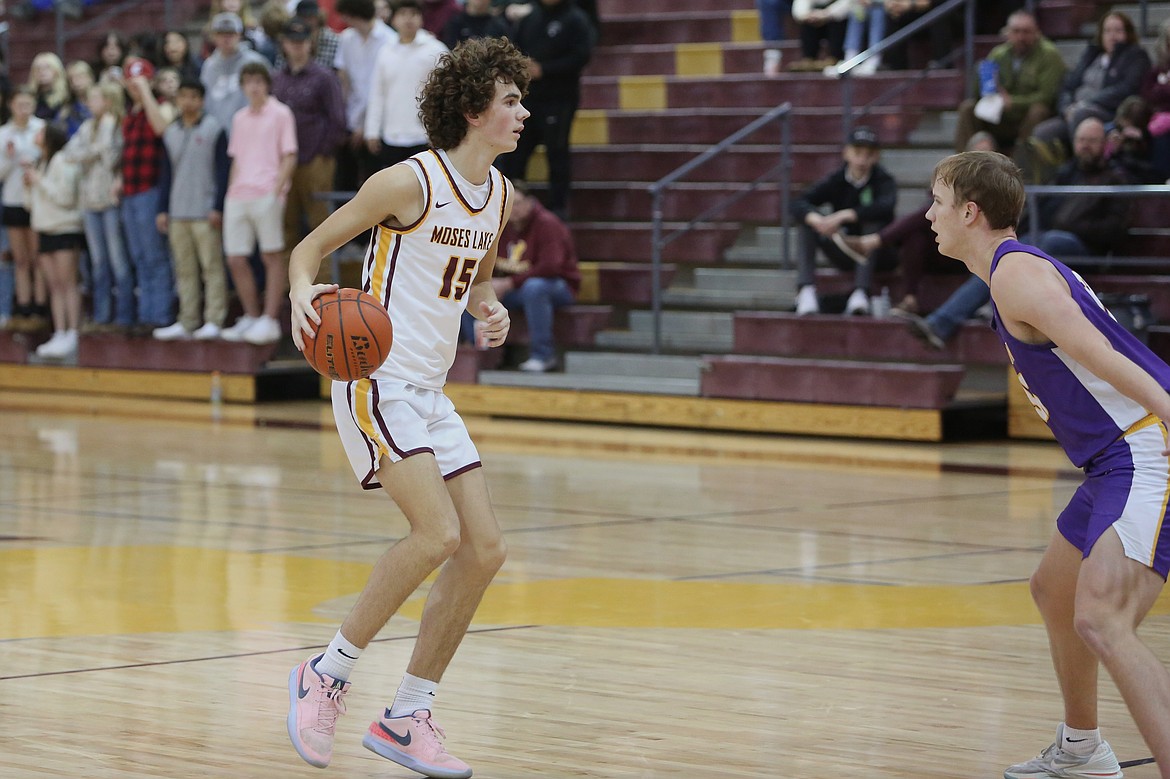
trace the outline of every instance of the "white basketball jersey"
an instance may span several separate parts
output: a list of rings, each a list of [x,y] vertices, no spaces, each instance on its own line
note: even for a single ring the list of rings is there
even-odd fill
[[[490,168],[487,180],[479,186],[467,182],[455,169],[444,151],[427,150],[403,162],[416,172],[425,194],[424,213],[414,224],[399,228],[376,224],[363,267],[363,289],[384,303],[393,324],[393,343],[388,359],[373,373],[373,378],[394,378],[428,389],[442,389],[456,352],[462,313],[466,309],[468,293],[480,263],[502,229],[510,186],[496,168]]]

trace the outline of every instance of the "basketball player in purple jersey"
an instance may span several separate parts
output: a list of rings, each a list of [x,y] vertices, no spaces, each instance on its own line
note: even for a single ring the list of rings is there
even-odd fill
[[[1170,673],[1136,635],[1136,628],[1154,604],[1170,571],[1170,526],[1164,528],[1170,484],[1170,467],[1167,423],[1170,419],[1170,368],[1114,320],[1080,276],[1055,259],[1015,238],[1025,198],[1020,172],[1008,158],[992,152],[965,152],[940,161],[933,174],[933,204],[927,213],[942,254],[959,259],[990,286],[995,326],[1028,398],[1074,464],[1085,471],[1086,479],[1057,520],[1056,531],[1031,581],[1032,595],[1045,621],[1064,704],[1064,720],[1057,728],[1056,741],[1033,760],[1008,767],[1004,778],[1081,777],[1115,779],[1123,775],[1116,757],[1097,729],[1097,663],[1103,663],[1116,684],[1165,779],[1170,779]]]

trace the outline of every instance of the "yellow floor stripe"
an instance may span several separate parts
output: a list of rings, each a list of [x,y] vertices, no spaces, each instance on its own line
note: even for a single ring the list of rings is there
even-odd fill
[[[623,76],[619,78],[619,105],[622,110],[665,110],[667,106],[667,100],[665,78],[659,75],[650,76]]]

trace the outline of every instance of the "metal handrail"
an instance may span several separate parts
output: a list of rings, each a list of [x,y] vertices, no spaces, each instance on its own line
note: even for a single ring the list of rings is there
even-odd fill
[[[104,10],[99,14],[66,30],[65,14],[59,1],[54,4],[56,32],[56,51],[59,57],[64,61],[66,57],[65,47],[68,42],[100,27],[105,27],[109,21],[123,12],[143,4],[144,0],[123,0]],[[173,0],[164,0],[163,30],[173,29]]]
[[[778,171],[780,175],[782,226],[786,234],[789,226],[788,199],[790,195],[791,145],[791,103],[786,102],[772,109],[648,186],[652,202],[651,299],[653,327],[653,354],[661,354],[662,282],[662,255],[664,247],[691,230],[698,224],[725,210],[750,192],[758,188],[764,180],[769,179]],[[777,119],[781,119],[781,162],[749,184],[747,190],[729,195],[669,235],[663,237],[663,197],[665,190],[690,172],[728,150],[734,144]],[[781,263],[788,265],[788,242],[784,239],[781,243]]]
[[[949,16],[961,6],[965,7],[964,22],[964,73],[972,73],[974,66],[974,50],[973,45],[975,17],[975,0],[947,0],[896,32],[886,37],[870,48],[835,66],[838,75],[843,79],[842,92],[843,136],[847,139],[852,129],[854,117],[852,106],[853,98],[852,71],[859,65],[901,43],[943,18]],[[862,110],[863,114],[886,99],[905,90],[910,85],[906,85],[897,91],[881,95],[873,100]],[[932,68],[928,67],[917,79],[921,80]],[[947,62],[954,57],[955,51],[947,56]]]

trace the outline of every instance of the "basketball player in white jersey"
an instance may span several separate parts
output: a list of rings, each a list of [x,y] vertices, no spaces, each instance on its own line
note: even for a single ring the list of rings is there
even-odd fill
[[[492,506],[477,452],[460,417],[442,390],[455,354],[463,309],[482,320],[488,345],[501,346],[509,332],[509,315],[491,289],[498,237],[511,212],[511,185],[492,165],[497,155],[514,150],[529,112],[520,103],[529,82],[525,58],[505,39],[470,40],[443,56],[420,93],[420,113],[433,148],[371,176],[352,200],[338,209],[296,247],[289,258],[293,339],[299,349],[319,321],[311,301],[337,285],[313,283],[323,258],[366,229],[374,228],[363,271],[363,287],[385,304],[393,323],[393,343],[388,357],[369,379],[333,383],[333,406],[340,437],[362,488],[385,490],[406,516],[410,532],[380,557],[356,603],[325,652],[294,667],[289,678],[290,709],[286,726],[300,757],[321,768],[330,762],[337,717],[342,714],[351,673],[361,652],[430,573],[442,568],[427,597],[414,651],[393,703],[369,726],[362,743],[375,753],[430,777],[471,777],[469,765],[446,752],[432,714],[438,684],[464,635],[483,594],[505,558],[505,545]]]

